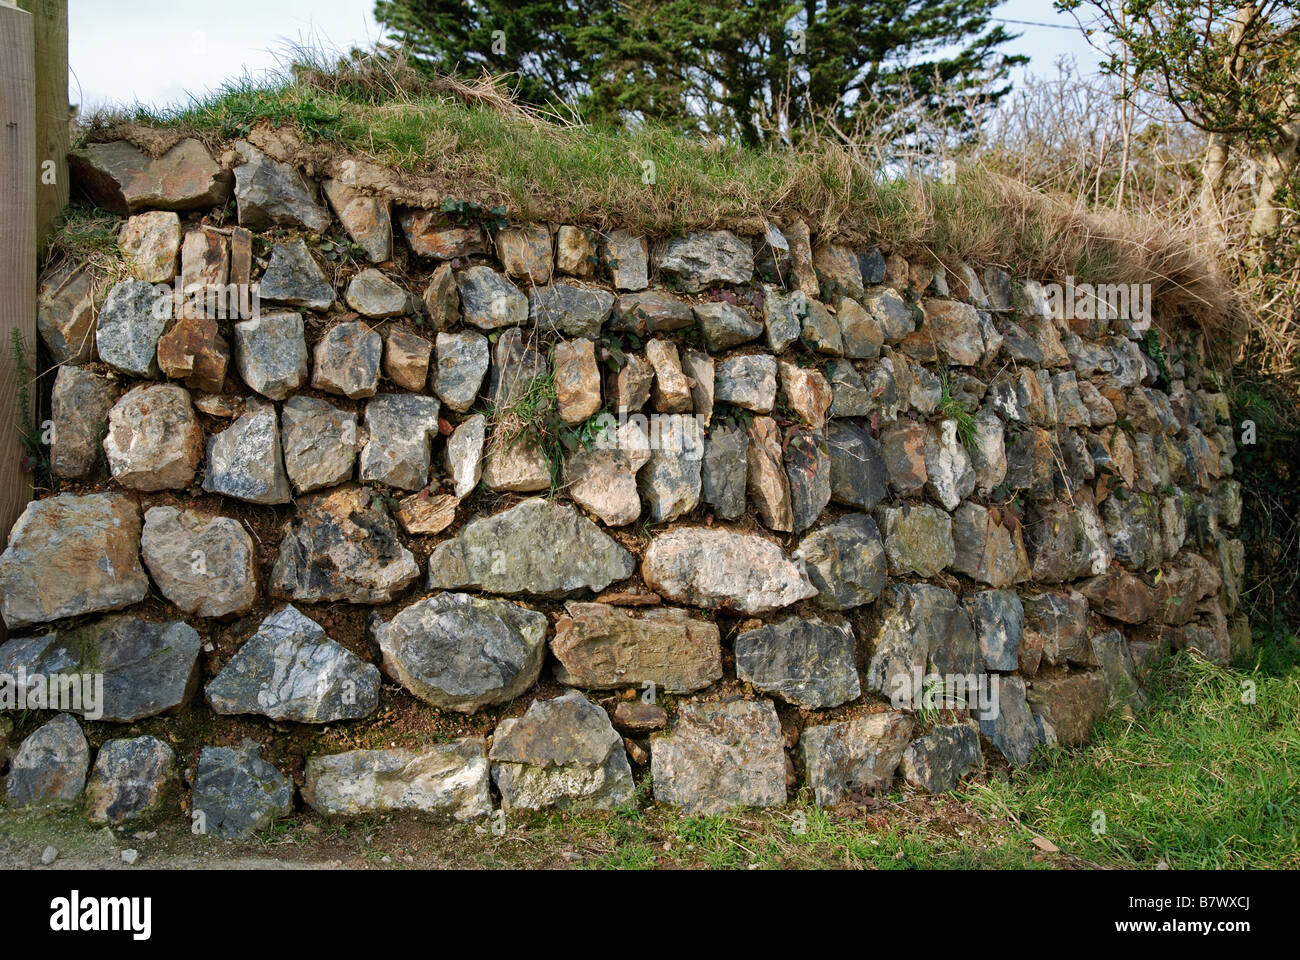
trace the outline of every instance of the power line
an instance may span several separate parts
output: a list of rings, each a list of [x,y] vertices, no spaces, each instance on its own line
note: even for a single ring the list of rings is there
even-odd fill
[[[993,22],[1018,25],[1024,25],[1048,28],[1074,31],[1079,28],[1067,25],[1000,18],[988,18]]]

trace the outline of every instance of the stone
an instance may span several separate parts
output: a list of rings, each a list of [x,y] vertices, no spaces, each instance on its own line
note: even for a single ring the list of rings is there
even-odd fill
[[[36,326],[41,338],[45,343],[55,364],[82,364],[91,361],[96,347],[94,291],[93,275],[88,266],[68,263],[43,276],[40,282],[37,305]]]
[[[927,505],[920,506],[882,507],[877,510],[877,521],[884,540],[890,575],[901,576],[912,574],[924,578],[931,578],[955,563],[956,555],[952,518],[940,509]]]
[[[487,337],[471,332],[453,334],[438,333],[435,344],[436,358],[433,388],[439,399],[454,411],[463,413],[471,407],[477,397],[490,362],[490,346]]]
[[[81,797],[89,766],[89,747],[78,723],[71,714],[61,713],[26,738],[12,759],[5,783],[6,801],[10,807],[19,808],[37,805],[64,805],[73,803]]]
[[[243,227],[232,227],[230,239],[230,253],[229,282],[237,288],[249,288],[252,283],[253,248],[253,234]]]
[[[206,311],[209,292],[214,292],[229,282],[229,241],[225,234],[206,225],[186,232],[181,250],[181,268],[179,284],[182,293],[181,304],[184,313],[200,307]]]
[[[649,401],[654,380],[654,368],[645,360],[635,355],[626,355],[626,362],[617,371],[610,374],[607,379],[611,405],[616,412],[629,413],[642,410]]]
[[[478,484],[482,471],[482,457],[486,433],[486,418],[476,414],[463,422],[455,429],[447,441],[445,453],[448,469],[454,484],[456,498],[462,499],[468,496]]]
[[[460,321],[460,297],[452,264],[443,262],[434,272],[422,296],[422,301],[426,312],[429,329],[434,332],[445,331]]]
[[[747,490],[763,523],[770,529],[782,532],[791,532],[794,528],[794,519],[790,483],[782,461],[782,442],[780,429],[771,417],[754,417],[748,426],[749,442],[747,453]]]
[[[166,303],[149,283],[138,280],[126,280],[113,285],[99,313],[95,341],[100,359],[121,372],[138,378],[156,379],[161,376],[156,357],[158,341],[166,327]]]
[[[539,596],[562,597],[583,589],[597,591],[616,581],[626,579],[636,568],[632,555],[571,506],[532,497],[500,513],[473,519],[453,538],[437,544],[429,560],[429,589],[471,589],[503,595],[528,594]]]
[[[1027,698],[1034,715],[1050,727],[1056,740],[1063,746],[1078,746],[1088,742],[1092,726],[1106,713],[1108,693],[1105,679],[1102,671],[1082,671],[1036,678],[1027,692]]]
[[[802,367],[781,360],[778,364],[782,392],[791,411],[813,430],[820,430],[825,426],[827,412],[832,400],[831,386],[820,372],[815,369]]]
[[[827,440],[831,464],[831,497],[834,502],[866,510],[874,509],[887,494],[888,471],[881,446],[866,430],[846,420],[831,420],[827,432]]]
[[[494,704],[506,702],[522,694],[537,681],[545,653],[546,615],[508,601],[477,597],[460,593],[439,593],[407,606],[387,621],[375,620],[373,632],[382,654],[384,672],[417,697],[440,708],[470,714]]]
[[[556,271],[579,277],[592,277],[599,262],[595,232],[589,229],[570,225],[562,225],[556,231]]]
[[[524,324],[528,318],[528,298],[510,281],[488,266],[476,265],[456,273],[456,282],[460,294],[462,314],[465,321],[483,330],[494,330],[502,327]]]
[[[822,296],[829,300],[840,296],[861,297],[865,292],[860,268],[857,257],[849,247],[836,244],[820,244],[813,251],[813,264],[818,277]]]
[[[494,237],[497,253],[506,274],[511,277],[525,279],[535,286],[550,283],[553,267],[552,245],[550,231],[544,226],[506,228],[497,232]]]
[[[305,803],[322,816],[350,816],[414,812],[428,814],[450,813],[457,821],[467,821],[491,814],[490,775],[486,741],[478,736],[430,745],[415,749],[357,750],[308,758],[302,792]]]
[[[853,718],[844,722],[807,727],[802,732],[799,743],[808,784],[812,785],[817,806],[833,806],[862,791],[877,792],[887,788],[893,779],[911,738],[914,723],[905,713],[883,712]]]
[[[882,433],[881,444],[891,488],[899,495],[904,497],[916,494],[923,488],[928,478],[926,466],[925,451],[928,433],[924,425],[912,420],[904,420]]]
[[[1123,634],[1118,630],[1108,630],[1091,638],[1091,645],[1105,677],[1108,693],[1108,708],[1126,705],[1134,710],[1141,710],[1146,704],[1146,697],[1137,678],[1136,667]]]
[[[902,340],[915,330],[917,319],[908,303],[895,290],[888,288],[881,288],[865,300],[864,305],[877,321],[886,342],[894,343]]]
[[[634,612],[601,603],[569,602],[556,625],[550,648],[559,662],[555,676],[562,683],[587,689],[643,688],[647,683],[666,693],[683,694],[704,688],[723,677],[718,628],[715,623],[690,617],[687,611],[675,608],[656,608]]]
[[[396,520],[408,534],[423,535],[433,535],[441,532],[454,523],[460,499],[454,496],[445,494],[429,495],[427,490],[406,497],[399,501],[396,513]]]
[[[561,419],[571,426],[580,424],[596,413],[601,407],[601,378],[596,359],[594,343],[586,338],[557,343],[554,348],[554,372],[557,406]]]
[[[838,706],[857,698],[862,693],[855,663],[855,639],[848,625],[826,623],[819,619],[794,615],[737,635],[735,639],[735,657],[737,678],[800,708],[813,710]]]
[[[636,521],[640,516],[642,507],[637,485],[637,473],[649,457],[648,442],[638,428],[630,424],[627,429],[637,435],[619,433],[621,437],[627,436],[631,442],[627,443],[618,438],[600,441],[594,449],[573,451],[566,464],[567,491],[574,502],[609,526],[623,526]]]
[[[786,802],[786,762],[782,746],[780,724],[770,700],[691,703],[681,704],[671,733],[651,740],[651,771],[655,800],[680,807],[690,816],[721,814],[737,808],[778,806]]]
[[[718,363],[715,376],[715,401],[722,403],[729,403],[762,414],[770,413],[775,405],[777,382],[777,364],[775,358],[769,355],[732,356]]]
[[[246,737],[239,747],[203,747],[200,752],[193,786],[191,811],[195,832],[230,840],[245,839],[268,827],[276,820],[292,813],[293,783],[262,757],[262,747]]]
[[[989,680],[998,686],[997,707],[978,718],[980,732],[991,739],[994,745],[1013,767],[1028,763],[1040,741],[1036,722],[1027,702],[1025,681],[1021,677],[1013,675],[1001,675]]]
[[[676,296],[657,289],[620,295],[614,305],[610,326],[614,330],[638,334],[670,332],[687,328],[695,323],[695,315],[690,305]]]
[[[650,520],[659,523],[672,521],[692,511],[698,504],[701,491],[701,472],[703,456],[703,442],[698,421],[692,417],[669,416],[659,422],[657,443],[651,445],[649,459],[637,475],[638,489]]]
[[[328,492],[310,495],[297,500],[295,517],[285,525],[277,556],[271,570],[271,595],[309,603],[344,601],[355,603],[376,604],[389,602],[419,576],[419,568],[411,552],[399,542],[392,519],[375,507],[365,489],[350,484]]]
[[[1114,558],[1123,565],[1135,571],[1155,567],[1160,559],[1159,503],[1150,495],[1128,494],[1121,489],[1100,503],[1099,512],[1105,527]]]
[[[373,397],[377,391],[383,347],[382,337],[363,322],[345,322],[333,326],[317,343],[314,350],[312,387],[323,392],[342,395],[354,400]]]
[[[744,427],[735,421],[716,422],[706,437],[701,476],[701,493],[703,501],[710,506],[717,517],[724,519],[737,519],[744,513],[746,504],[747,468],[749,437]]]
[[[107,434],[103,446],[113,478],[124,487],[149,492],[161,490],[186,488],[193,482],[202,454],[202,430],[185,389],[174,384],[139,385],[126,393],[109,411]]]
[[[654,372],[654,408],[661,413],[671,414],[691,412],[693,401],[690,384],[682,368],[677,346],[673,342],[662,340],[653,340],[646,344],[646,357]]]
[[[614,294],[604,290],[581,288],[568,284],[558,283],[550,286],[532,287],[528,293],[530,322],[539,329],[570,337],[599,338],[604,324],[609,318],[615,302]]]
[[[726,609],[749,615],[772,612],[816,595],[816,590],[800,567],[788,559],[777,545],[759,536],[712,528],[684,527],[662,533],[651,541],[642,562],[642,577],[651,589],[672,601],[712,609]]]
[[[375,397],[366,404],[364,417],[370,440],[362,449],[359,474],[362,481],[375,481],[408,490],[419,490],[427,484],[431,465],[431,451],[433,439],[438,433],[439,401],[434,398],[411,394],[383,394]]]
[[[633,736],[642,736],[664,728],[666,724],[666,714],[662,707],[637,701],[619,703],[615,708],[612,719],[613,725],[623,734]]]
[[[492,765],[492,779],[502,794],[503,808],[537,810],[553,807],[565,809],[612,809],[631,801],[635,789],[625,749],[606,712],[575,690],[549,701],[534,700],[523,718],[506,718],[497,725],[489,755]]]
[[[51,470],[55,476],[72,479],[86,476],[96,471],[102,451],[101,438],[107,428],[108,415],[116,400],[116,383],[112,378],[98,375],[83,367],[63,363],[58,368],[52,389],[51,414],[54,430],[50,453]]]
[[[887,563],[883,545],[874,520],[863,514],[850,514],[806,536],[800,543],[797,552],[803,559],[809,580],[818,591],[814,603],[826,610],[845,610],[873,602],[884,588]]]
[[[644,290],[648,285],[648,253],[645,239],[626,230],[616,230],[607,235],[601,245],[601,260],[609,269],[616,289],[633,291]]]
[[[985,493],[990,492],[1005,480],[1008,467],[1005,446],[1003,421],[989,409],[982,409],[973,417],[973,435],[969,453],[971,466],[974,471],[978,488]]]
[[[274,405],[250,397],[243,413],[229,428],[208,437],[207,468],[202,487],[207,491],[237,498],[251,503],[274,504],[290,502],[290,489],[281,453],[280,437]]]
[[[976,482],[976,475],[966,450],[958,436],[957,421],[948,419],[941,421],[925,434],[923,452],[926,477],[925,488],[936,501],[950,512],[956,509],[961,502],[973,492]]]
[[[708,287],[720,284],[746,284],[753,278],[754,262],[752,247],[727,230],[715,230],[695,233],[668,241],[657,254],[656,265],[661,272],[676,278],[686,292],[698,292]]]
[[[357,419],[355,413],[340,410],[325,400],[303,396],[293,396],[285,402],[282,409],[282,444],[285,470],[297,493],[306,493],[343,483],[351,479],[357,453]]]
[[[831,465],[829,448],[825,439],[820,433],[796,426],[787,429],[784,447],[784,468],[789,483],[793,531],[802,532],[814,524],[828,504],[831,496]]]
[[[179,211],[196,210],[224,205],[231,193],[231,175],[218,165],[199,140],[184,137],[159,158],[152,158],[125,140],[86,144],[70,153],[68,159],[70,170],[79,185],[97,205],[125,215],[148,209]]]
[[[1093,658],[1089,644],[1087,623],[1088,609],[1086,598],[1074,591],[1062,594],[1048,592],[1022,595],[1024,622],[1021,647],[1018,655],[1019,669],[1029,675],[1036,673],[1041,661],[1050,666],[1063,666],[1070,662],[1080,665],[1090,665]]]
[[[961,723],[937,726],[928,734],[912,742],[902,754],[901,769],[904,779],[909,783],[932,794],[945,793],[955,788],[961,776],[984,765],[978,735],[971,725]]]
[[[923,679],[928,663],[940,674],[972,675],[979,672],[982,661],[971,618],[950,590],[936,585],[896,583],[885,591],[880,600],[871,657],[866,668],[866,687],[889,698],[896,708],[916,708],[922,705],[925,691]]]
[[[207,702],[217,714],[257,714],[274,720],[319,724],[368,716],[379,707],[380,671],[325,635],[325,630],[289,604],[265,617],[258,628],[206,687]]]
[[[798,218],[792,218],[789,222],[782,225],[782,232],[787,241],[790,251],[792,276],[794,281],[793,288],[808,298],[820,296],[820,286],[813,264],[813,256],[810,240],[810,232],[806,223]]]
[[[696,421],[701,429],[706,429],[711,421],[715,397],[715,367],[713,359],[705,352],[686,347],[681,352],[682,371],[690,383],[692,406],[696,416]]]
[[[3,605],[3,620],[9,629],[128,606],[144,599],[150,584],[139,559],[140,513],[134,499],[120,493],[86,495],[62,494],[28,503],[9,535],[8,544],[0,558],[0,601]]]
[[[341,180],[329,179],[323,182],[323,189],[330,206],[354,243],[361,247],[368,260],[373,263],[381,263],[392,258],[393,246],[393,232],[390,206],[386,199],[364,195]]]
[[[953,515],[953,538],[955,553],[951,567],[978,582],[997,588],[1005,588],[1030,579],[1030,568],[1018,521],[1008,521],[1007,516],[1000,508],[989,509],[972,502],[963,502]]]
[[[269,264],[260,281],[261,297],[271,302],[320,311],[327,310],[335,302],[336,296],[334,289],[303,240],[298,238],[291,241],[275,244]]]
[[[1056,471],[1059,454],[1053,445],[1054,435],[1048,431],[1037,427],[1028,427],[1014,433],[1006,449],[1008,466],[1005,482],[1013,489],[1025,491],[1028,498],[1036,501],[1051,500],[1055,494],[1054,476]]]
[[[746,311],[735,305],[724,301],[696,304],[693,308],[694,315],[702,332],[705,344],[710,351],[718,353],[756,338],[764,332],[763,325],[752,319]]]
[[[429,340],[398,327],[390,327],[386,336],[383,355],[383,370],[385,375],[399,387],[415,392],[423,391],[428,378],[429,364],[434,344]]]
[[[196,631],[183,622],[149,622],[125,615],[113,615],[74,629],[53,632],[35,637],[17,638],[0,647],[0,672],[12,675],[59,677],[61,684],[77,675],[103,675],[102,694],[93,705],[88,698],[72,707],[89,719],[116,722],[132,722],[183,707],[189,701],[198,682],[198,658],[201,641]],[[35,690],[26,690],[24,699],[31,704]]]
[[[1014,590],[982,590],[965,598],[964,603],[974,624],[976,638],[987,670],[1009,672],[1018,670],[1021,638],[1025,628],[1026,614],[1021,599]]]
[[[1162,614],[1155,592],[1142,579],[1127,571],[1112,568],[1104,573],[1081,582],[1078,586],[1079,591],[1087,598],[1091,607],[1104,616],[1129,624],[1141,624]]]
[[[152,736],[141,736],[136,738],[107,740],[100,748],[85,788],[87,817],[93,823],[117,824],[131,821],[144,822],[160,816],[175,794],[178,780],[174,752],[166,743]]]
[[[219,516],[206,516],[193,511],[163,505],[150,508],[145,514],[140,544],[143,560],[160,592],[182,612],[206,618],[216,618],[246,613],[257,599],[254,544],[250,536],[236,520]]]
[[[884,334],[877,319],[856,301],[848,298],[841,298],[837,304],[837,315],[842,335],[845,357],[869,359],[879,357],[884,340]]]
[[[405,210],[399,213],[398,220],[408,244],[415,256],[440,260],[453,260],[487,252],[482,227],[475,225],[462,227],[450,225],[441,211],[419,210]]]
[[[493,366],[489,389],[489,400],[493,410],[499,413],[513,413],[516,405],[535,392],[533,387],[549,375],[549,366],[540,351],[525,343],[519,328],[512,328],[499,335],[493,353]]]
[[[350,282],[345,294],[345,299],[349,308],[366,317],[378,319],[402,316],[410,310],[411,297],[405,289],[374,268],[366,268],[357,273]]]
[[[780,354],[799,338],[801,331],[801,318],[795,311],[792,295],[771,284],[765,284],[762,288],[763,296],[762,306],[767,343],[773,353]]]
[[[302,315],[298,313],[272,313],[235,324],[236,365],[241,377],[250,388],[272,400],[284,400],[306,382],[308,374],[308,359]]]
[[[276,227],[299,229],[315,234],[324,234],[330,222],[329,214],[316,199],[314,187],[292,166],[272,159],[260,150],[245,141],[237,141],[235,147],[241,162],[235,168],[235,192],[240,225],[254,231],[266,231]]]
[[[1072,506],[1062,503],[1048,503],[1036,505],[1028,525],[1029,539],[1027,546],[1031,563],[1032,579],[1046,583],[1059,583],[1099,574],[1106,570],[1111,560],[1109,543],[1096,510],[1090,503],[1080,500]]]
[[[956,301],[930,299],[924,303],[925,322],[929,329],[936,349],[949,366],[973,366],[979,364],[984,354],[984,338],[981,332],[977,311],[972,305]]]
[[[218,394],[223,389],[230,358],[229,344],[220,333],[217,321],[205,318],[183,317],[175,322],[158,341],[157,350],[158,364],[163,375],[172,379],[182,379],[190,388]]]
[[[493,491],[523,493],[549,490],[552,485],[551,464],[541,444],[534,438],[522,433],[516,437],[491,444],[484,460],[482,480],[486,488]]]
[[[118,237],[118,247],[135,279],[154,284],[169,283],[177,276],[177,262],[181,241],[181,228],[179,216],[174,212],[155,210],[130,217],[121,227]]]
[[[843,337],[836,317],[823,304],[816,300],[808,300],[804,302],[805,311],[802,317],[801,330],[801,338],[805,345],[815,353],[838,357],[843,355]]]

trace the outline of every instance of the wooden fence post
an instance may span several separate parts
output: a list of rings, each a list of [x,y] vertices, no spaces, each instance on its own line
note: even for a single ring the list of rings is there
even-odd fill
[[[68,79],[68,0],[18,0],[18,6],[32,15],[34,71],[36,175],[36,240],[39,253],[44,251],[59,216],[69,200],[70,188],[67,158],[70,147],[70,129]]]
[[[0,4],[0,537],[6,541],[10,530],[32,495],[32,475],[22,472],[24,430],[18,400],[21,389],[33,396],[35,388],[30,372],[15,369],[13,337],[21,335],[29,356],[34,359],[36,347],[36,146],[33,15],[11,6]]]

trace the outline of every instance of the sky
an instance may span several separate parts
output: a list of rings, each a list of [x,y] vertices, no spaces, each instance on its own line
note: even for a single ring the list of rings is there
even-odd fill
[[[373,0],[223,0],[218,4],[196,0],[69,0],[70,99],[88,112],[98,106],[143,104],[156,108],[188,104],[190,97],[219,88],[224,81],[247,74],[255,77],[276,68],[289,44],[303,44],[345,51],[354,46],[366,46],[380,37],[373,15]],[[1059,25],[1070,29],[1008,24],[1008,30],[1024,34],[1007,49],[1031,56],[1030,73],[1054,75],[1056,59],[1061,55],[1074,56],[1085,72],[1092,72],[1098,59],[1069,17],[1055,13],[1050,0],[1008,0],[996,12],[1001,18]]]

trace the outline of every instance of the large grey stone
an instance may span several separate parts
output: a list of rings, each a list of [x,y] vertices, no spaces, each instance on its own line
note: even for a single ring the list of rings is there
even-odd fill
[[[651,588],[674,601],[712,609],[727,609],[746,614],[758,614],[780,609],[815,595],[817,591],[801,568],[787,558],[777,545],[757,535],[740,534],[717,528],[687,527],[668,531],[655,538],[647,549],[642,565],[642,576]]]
[[[683,290],[694,293],[718,283],[745,284],[752,280],[754,269],[753,252],[751,246],[726,229],[695,233],[668,241],[658,253],[656,260],[659,270],[678,279]]]
[[[89,747],[78,723],[72,715],[63,712],[26,737],[12,760],[5,784],[7,802],[12,807],[69,804],[76,801],[81,795],[89,766]]]
[[[181,611],[203,617],[220,617],[243,613],[251,608],[257,597],[254,544],[251,537],[235,519],[219,516],[206,516],[193,511],[163,505],[150,508],[145,514],[141,540],[142,557],[161,593]]]
[[[446,743],[437,743],[418,749],[355,750],[342,753],[312,756],[307,762],[302,793],[304,801],[316,812],[326,816],[366,815],[391,812],[450,813],[458,820],[464,821],[488,815],[492,808],[489,792],[490,777],[485,741],[477,736]]]
[[[946,792],[954,788],[961,777],[971,770],[982,766],[983,758],[977,733],[969,724],[938,725],[928,734],[914,741],[904,752],[901,765],[904,778],[911,784],[933,794]]]
[[[116,381],[112,378],[99,375],[85,368],[64,363],[59,366],[52,389],[51,410],[54,432],[50,453],[51,470],[57,476],[67,478],[82,478],[96,469],[102,452],[101,440],[106,429],[107,419],[116,397]]]
[[[293,396],[285,402],[282,409],[282,442],[285,470],[297,493],[305,493],[337,485],[351,479],[357,456],[358,438],[356,414],[336,407],[325,400],[303,396]]]
[[[436,366],[434,370],[432,387],[439,398],[452,410],[462,412],[468,410],[478,395],[490,363],[490,344],[485,336],[469,331],[459,333],[438,333],[435,344]]]
[[[123,373],[139,378],[156,379],[161,376],[157,361],[157,346],[166,326],[168,304],[150,283],[131,279],[119,282],[111,289],[99,312],[95,340],[100,359]]]
[[[383,337],[363,322],[346,322],[335,325],[315,345],[312,379],[313,388],[328,393],[343,395],[351,399],[373,397],[377,391],[383,348]]]
[[[289,779],[262,757],[262,747],[246,737],[238,748],[204,746],[200,752],[193,788],[191,813],[194,832],[232,840],[244,839],[268,827],[276,820],[292,812],[293,785]]]
[[[800,737],[800,745],[807,781],[812,786],[818,806],[832,806],[847,799],[854,793],[879,791],[889,786],[898,768],[904,751],[910,742],[914,722],[904,713],[884,712],[852,718],[848,721],[804,728]]]
[[[764,807],[782,805],[786,800],[786,764],[778,718],[771,701],[764,700],[755,702],[735,700],[726,702],[681,703],[671,733],[651,740],[651,769],[655,800],[681,807],[689,815],[716,815],[741,807]]]
[[[838,706],[857,698],[862,693],[855,663],[855,640],[850,626],[794,615],[737,635],[735,639],[736,674],[739,679],[804,709],[819,709]]]
[[[290,501],[290,489],[282,458],[276,410],[273,404],[250,397],[245,406],[245,411],[229,428],[208,437],[207,470],[203,483],[204,490],[259,504],[278,504]]]
[[[174,753],[170,746],[153,736],[142,736],[129,739],[107,740],[100,748],[86,786],[86,807],[90,822],[115,824],[132,821],[141,822],[160,816],[175,796],[178,778]]]
[[[826,435],[831,463],[830,480],[832,501],[866,510],[874,509],[887,494],[888,473],[880,445],[866,430],[848,421],[831,420]]]
[[[435,398],[411,394],[382,394],[370,400],[365,407],[365,422],[369,432],[369,441],[362,450],[359,479],[379,482],[409,490],[419,490],[428,483],[431,464],[433,438],[438,435],[439,401]]]
[[[241,162],[235,168],[235,192],[240,225],[255,231],[265,231],[277,226],[304,230],[316,234],[324,233],[330,222],[329,214],[317,200],[315,187],[307,182],[297,170],[287,164],[272,159],[259,149],[244,141],[237,141],[235,148]]]
[[[236,348],[236,366],[244,382],[254,390],[273,400],[284,400],[306,382],[308,374],[308,356],[305,341],[303,319],[300,313],[271,313],[234,324]]]
[[[599,337],[603,325],[609,318],[615,299],[613,294],[603,290],[581,288],[568,284],[558,283],[550,286],[536,287],[529,290],[529,319],[541,330],[551,330],[568,337],[595,339]]]
[[[874,520],[863,514],[850,514],[807,535],[799,544],[798,553],[803,559],[809,580],[818,591],[815,602],[827,610],[844,610],[873,602],[884,588],[887,565],[883,543]]]
[[[386,621],[376,620],[372,629],[382,654],[384,671],[414,695],[440,708],[471,714],[491,704],[506,702],[528,690],[537,680],[545,653],[546,616],[511,602],[456,593],[438,593],[408,606]]]
[[[147,492],[188,487],[192,483],[201,458],[203,433],[186,389],[174,384],[139,385],[126,393],[109,412],[107,433],[103,446],[113,478],[122,486]]]
[[[298,238],[291,241],[275,244],[269,264],[260,281],[260,296],[268,301],[318,311],[328,310],[336,298],[335,290],[312,255],[304,240]]]
[[[429,557],[429,589],[473,589],[505,595],[524,594],[560,597],[585,589],[597,591],[632,574],[636,564],[631,554],[570,506],[540,498],[531,498],[503,512],[470,521],[455,538],[438,543]]]
[[[496,728],[490,753],[493,779],[502,795],[503,808],[541,810],[548,807],[610,809],[630,801],[635,789],[624,746],[605,711],[575,690],[549,701],[534,700],[524,717],[504,719]]]
[[[493,330],[504,326],[521,325],[527,321],[529,312],[528,298],[510,281],[489,266],[477,265],[456,273],[456,282],[460,293],[462,314],[465,321],[483,330]]]
[[[929,665],[938,673],[964,676],[982,672],[982,661],[970,617],[949,589],[931,584],[894,584],[882,597],[872,646],[873,652],[866,669],[866,687],[887,696],[897,708],[910,708],[922,703],[923,681]]]

